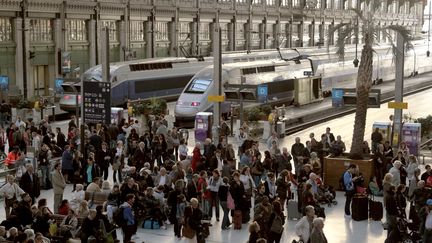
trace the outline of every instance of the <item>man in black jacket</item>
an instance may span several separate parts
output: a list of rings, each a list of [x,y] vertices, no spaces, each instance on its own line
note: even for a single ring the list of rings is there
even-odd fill
[[[56,138],[57,144],[62,150],[65,148],[66,142],[66,138],[64,134],[62,132],[60,127],[58,127],[56,128],[57,136]]]
[[[27,193],[28,193],[34,204],[36,199],[40,194],[40,181],[38,176],[37,173],[34,173],[34,169],[32,164],[27,164],[26,167],[26,172],[23,174],[19,183],[21,188]]]

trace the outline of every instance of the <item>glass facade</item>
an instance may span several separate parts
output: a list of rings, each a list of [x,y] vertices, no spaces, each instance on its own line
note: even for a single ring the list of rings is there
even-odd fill
[[[49,42],[53,40],[52,29],[52,21],[49,19],[30,19],[29,33],[30,37],[30,41],[39,42]]]
[[[168,35],[168,22],[156,22],[155,25],[155,38],[156,40],[167,41],[169,40]]]
[[[132,42],[143,41],[144,39],[144,25],[142,21],[131,21],[130,24],[130,37]]]
[[[87,22],[84,20],[76,20],[70,19],[72,20],[67,20],[68,34],[68,40],[71,41],[87,41],[88,37],[87,36]]]
[[[110,42],[116,42],[118,41],[117,26],[116,21],[104,20],[102,22],[102,26],[107,27],[109,30],[109,38]]]

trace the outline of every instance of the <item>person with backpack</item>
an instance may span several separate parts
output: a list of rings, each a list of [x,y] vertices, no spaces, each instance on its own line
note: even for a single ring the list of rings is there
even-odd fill
[[[354,175],[357,167],[355,164],[350,164],[349,168],[348,169],[343,175],[343,189],[346,193],[345,192],[346,197],[345,208],[345,213],[346,217],[351,215],[350,208],[352,199],[355,193],[354,181],[358,178],[356,177],[353,178],[353,173]]]
[[[115,218],[115,223],[122,228],[123,234],[123,242],[126,243],[131,242],[131,240],[132,236],[136,233],[137,229],[136,227],[135,220],[133,212],[132,207],[135,201],[135,196],[132,194],[128,194],[125,201],[116,212],[115,215],[114,220]]]

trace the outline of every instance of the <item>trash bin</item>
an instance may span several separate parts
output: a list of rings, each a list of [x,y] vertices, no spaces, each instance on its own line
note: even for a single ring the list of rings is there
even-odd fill
[[[283,138],[285,135],[285,121],[281,121],[277,122],[277,131],[276,131],[279,138]]]

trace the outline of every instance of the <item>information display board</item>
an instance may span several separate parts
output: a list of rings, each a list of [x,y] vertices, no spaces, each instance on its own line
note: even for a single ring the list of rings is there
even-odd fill
[[[96,124],[98,123],[107,124],[111,124],[111,90],[110,83],[106,82],[83,81],[83,111],[84,123],[92,123]]]
[[[417,156],[419,155],[419,149],[421,141],[421,124],[419,123],[404,123],[402,129],[402,137],[403,141],[405,141],[407,146],[408,146],[410,154]]]

